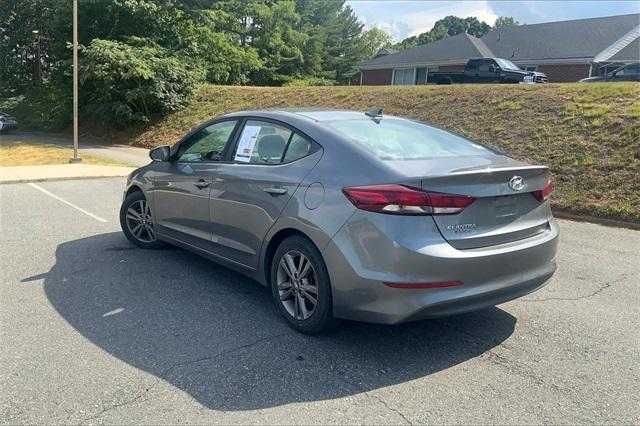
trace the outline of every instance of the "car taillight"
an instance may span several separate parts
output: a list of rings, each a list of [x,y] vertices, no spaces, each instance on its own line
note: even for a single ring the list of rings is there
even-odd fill
[[[547,183],[543,189],[542,190],[533,192],[533,194],[538,201],[544,201],[548,199],[553,191],[554,185],[553,181],[549,178]]]
[[[458,213],[475,201],[475,198],[466,196],[423,191],[418,189],[396,184],[377,185],[343,188],[343,193],[359,209],[375,212],[389,214],[412,215],[447,214],[454,214]]]

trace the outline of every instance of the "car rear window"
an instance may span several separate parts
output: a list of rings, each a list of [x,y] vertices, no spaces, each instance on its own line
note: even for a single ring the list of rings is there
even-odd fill
[[[491,149],[444,130],[408,120],[389,118],[384,118],[379,120],[370,119],[326,121],[328,125],[340,133],[361,145],[381,159],[386,160],[409,160],[416,159],[461,156],[490,155],[495,153]]]

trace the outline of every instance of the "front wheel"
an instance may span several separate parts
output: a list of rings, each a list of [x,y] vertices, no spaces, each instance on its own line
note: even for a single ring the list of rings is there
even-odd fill
[[[273,298],[281,313],[295,330],[307,334],[313,334],[325,331],[335,326],[337,322],[332,315],[332,303],[330,279],[325,264],[319,251],[310,241],[301,236],[293,236],[284,240],[280,245],[273,256],[271,270],[271,285]]]
[[[121,207],[120,214],[120,222],[122,230],[128,240],[138,247],[148,249],[155,249],[164,247],[165,243],[157,239],[154,227],[154,222],[150,206],[145,197],[141,191],[136,191],[125,198]]]

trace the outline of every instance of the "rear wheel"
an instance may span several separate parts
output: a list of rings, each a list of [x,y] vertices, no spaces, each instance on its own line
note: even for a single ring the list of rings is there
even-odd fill
[[[127,239],[140,248],[153,249],[164,247],[165,243],[157,239],[155,231],[153,218],[150,206],[144,195],[141,191],[136,191],[125,198],[121,207],[120,214],[120,221],[121,227]]]
[[[310,241],[301,236],[293,236],[284,240],[277,249],[272,259],[271,272],[271,285],[273,298],[281,313],[292,327],[298,331],[307,334],[319,333],[335,326],[337,322],[332,315],[332,302],[330,281],[326,266],[319,251]]]

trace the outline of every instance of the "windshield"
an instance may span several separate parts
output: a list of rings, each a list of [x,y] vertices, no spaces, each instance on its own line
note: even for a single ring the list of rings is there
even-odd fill
[[[384,118],[380,120],[364,119],[326,121],[326,123],[335,130],[359,144],[381,159],[386,160],[407,160],[444,157],[461,156],[490,155],[495,153],[486,147],[444,130],[416,122],[402,119],[390,118]]]
[[[519,67],[514,64],[510,61],[503,59],[499,58],[495,58],[496,61],[500,67],[501,68],[505,70],[515,70],[519,71],[520,69]]]

